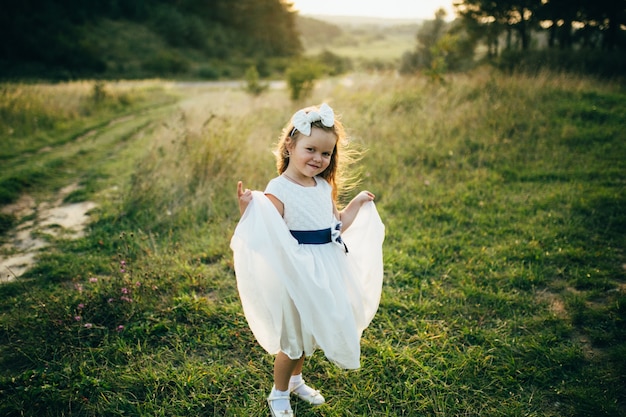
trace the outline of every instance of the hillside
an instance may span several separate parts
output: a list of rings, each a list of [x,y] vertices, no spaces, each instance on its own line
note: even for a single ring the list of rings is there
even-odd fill
[[[235,4],[226,0],[215,0],[209,3],[201,0],[186,0],[175,2],[164,0],[105,0],[94,2],[51,0],[35,0],[27,2],[10,2],[4,5],[0,20],[0,78],[20,77],[58,79],[89,77],[127,78],[166,77],[216,78],[238,76],[250,65],[257,65],[269,72],[284,65],[281,60],[298,55],[301,51],[300,40],[295,30],[294,13],[281,0],[240,0]]]
[[[262,77],[280,77],[293,58],[305,54],[312,57],[328,50],[346,59],[354,59],[357,66],[363,61],[379,61],[391,65],[407,50],[413,47],[415,34],[420,23],[415,20],[333,16],[300,16],[281,0],[239,1],[235,5],[225,0],[212,1],[210,5],[200,0],[185,0],[173,3],[167,0],[104,0],[96,3],[54,0],[34,0],[28,3],[12,2],[4,6],[0,19],[0,80],[27,79],[59,80],[87,78],[119,79],[160,78],[195,79],[225,79],[240,78],[250,66],[256,66]]]
[[[397,27],[409,25],[419,25],[425,21],[421,19],[383,18],[364,16],[340,16],[317,14],[303,15],[303,16],[335,25],[343,27],[361,27],[365,26],[376,27]]]
[[[405,52],[414,49],[416,41],[416,33],[423,22],[406,19],[394,19],[340,16],[314,15],[316,16],[298,16],[296,20],[296,27],[301,36],[301,42],[303,46],[305,55],[323,58],[325,53],[330,53],[350,62],[354,69],[394,69],[398,67],[398,61]]]

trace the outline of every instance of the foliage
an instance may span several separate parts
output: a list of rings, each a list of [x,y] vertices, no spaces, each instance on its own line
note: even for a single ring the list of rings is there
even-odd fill
[[[446,12],[442,9],[437,12],[434,20],[425,21],[418,31],[416,37],[417,43],[414,51],[404,53],[400,62],[399,73],[404,74],[410,74],[421,70],[434,81],[442,81],[444,74],[450,70],[454,71],[465,70],[472,66],[475,45],[466,35],[464,30],[456,22],[448,23],[444,20]]]
[[[318,63],[311,60],[301,60],[296,62],[295,62],[287,69],[286,74],[287,83],[290,93],[290,98],[295,101],[303,98],[307,98],[312,92],[315,85],[315,81],[320,77],[325,68]]]
[[[623,51],[626,46],[626,37],[622,26],[626,23],[626,10],[622,1],[604,0],[581,0],[574,2],[566,0],[551,0],[547,1],[533,0],[513,0],[501,1],[479,0],[464,0],[456,4],[457,12],[467,23],[468,28],[472,28],[475,34],[481,31],[492,54],[496,54],[499,35],[506,31],[506,49],[530,50],[532,32],[542,30],[548,32],[549,40],[547,45],[551,48],[558,46],[563,49],[571,49],[576,46],[588,49],[600,49],[606,51],[619,50]],[[513,34],[517,36],[514,44]]]
[[[446,84],[433,84],[423,77],[353,76],[353,86],[320,79],[309,101],[331,100],[354,141],[369,149],[362,160],[363,186],[376,194],[377,207],[386,226],[384,287],[379,311],[362,338],[362,369],[352,372],[340,371],[319,352],[305,362],[306,379],[322,390],[329,402],[315,409],[294,400],[297,416],[523,415],[532,416],[611,416],[624,415],[625,323],[624,259],[626,140],[622,125],[626,112],[623,86],[577,76],[547,73],[509,75],[479,71],[469,75],[451,75]],[[284,91],[271,89],[258,101],[239,89],[177,89],[176,85],[150,86],[151,100],[172,89],[183,97],[175,105],[138,109],[122,120],[103,106],[92,109],[93,140],[63,141],[76,125],[48,126],[50,154],[72,162],[72,179],[63,167],[45,173],[69,182],[80,176],[87,197],[99,203],[86,237],[76,240],[53,239],[30,274],[0,286],[0,415],[106,415],[267,415],[266,397],[272,385],[272,358],[258,346],[246,323],[237,294],[229,239],[239,218],[234,191],[237,179],[258,190],[274,175],[272,142],[294,110]],[[2,166],[12,174],[38,167],[46,157],[34,132],[15,142],[34,154],[26,161],[19,153],[5,155]],[[5,86],[33,95],[54,92],[59,103],[74,95],[74,83],[53,86]],[[39,107],[23,108],[23,120],[30,120]],[[122,86],[106,85],[107,97],[114,97]],[[89,98],[94,83],[85,83],[79,91]],[[49,117],[58,121],[58,108]]]
[[[265,83],[261,83],[258,71],[256,66],[249,67],[244,76],[246,84],[245,88],[247,92],[255,96],[259,95],[266,91],[269,87],[269,85]]]
[[[107,0],[95,2],[70,2],[55,0],[36,0],[29,2],[11,2],[5,5],[0,16],[0,43],[3,53],[0,62],[0,78],[18,77],[61,78],[83,77],[96,74],[113,76],[122,73],[125,77],[168,76],[190,71],[193,63],[199,64],[207,60],[233,61],[242,56],[265,57],[284,57],[297,56],[302,48],[295,29],[294,14],[289,4],[279,0],[241,0],[234,3],[227,0],[215,0],[211,2],[192,0],[173,2],[166,0],[143,0],[129,1]],[[139,35],[140,39],[127,36],[128,32]],[[103,33],[103,26],[116,31]],[[125,43],[117,40],[121,37],[128,38]],[[133,65],[120,69],[129,61]]]
[[[350,59],[345,57],[342,57],[328,50],[323,50],[320,54],[315,57],[319,62],[322,66],[326,68],[327,75],[334,76],[340,75],[346,73],[352,69],[352,63]]]

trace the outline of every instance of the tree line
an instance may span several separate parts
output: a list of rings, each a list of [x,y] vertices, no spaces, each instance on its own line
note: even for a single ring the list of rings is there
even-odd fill
[[[487,62],[505,69],[537,70],[543,68],[581,72],[610,77],[621,76],[626,72],[626,0],[459,0],[454,3],[457,17],[453,22],[446,22],[446,12],[442,9],[437,12],[434,20],[426,21],[417,32],[415,49],[404,54],[401,60],[400,73],[423,71],[437,78],[447,71],[461,71],[480,62]],[[477,55],[480,45],[485,52]]]
[[[262,76],[284,72],[302,53],[301,37],[312,31],[333,38],[341,35],[341,29],[309,18],[298,18],[289,0],[24,0],[5,2],[0,13],[0,78],[27,76],[49,78],[57,70],[70,77],[116,76],[127,77],[165,76],[185,74],[202,78],[241,77],[248,68],[254,65]],[[416,33],[416,47],[401,58],[400,71],[405,74],[424,69],[435,76],[449,70],[465,70],[475,63],[478,51],[487,51],[479,58],[508,68],[536,63],[549,62],[614,73],[626,69],[626,0],[456,0],[455,5],[457,17],[451,22],[446,20],[445,12],[439,10],[434,19],[423,23]],[[336,73],[351,67],[335,56],[325,56],[323,64],[338,67]],[[238,70],[217,72],[213,67],[229,65]],[[126,64],[129,55],[138,60],[140,64]],[[143,48],[141,34],[152,47]],[[141,67],[134,75],[129,70],[133,65]],[[201,68],[194,74],[190,74],[191,65]],[[120,22],[116,27],[102,22]],[[115,49],[130,49],[116,55]],[[124,39],[114,45],[110,39]],[[121,36],[117,29],[128,31]],[[271,60],[274,68],[266,68]]]
[[[463,26],[473,35],[485,42],[491,55],[497,55],[502,34],[505,34],[505,48],[527,50],[531,47],[532,33],[547,32],[547,46],[551,48],[570,49],[576,47],[612,51],[626,46],[623,28],[626,24],[626,0],[465,0],[455,3],[455,7],[463,22]]]
[[[285,0],[110,0],[87,1],[81,0],[29,0],[4,2],[0,16],[0,74],[27,68],[37,71],[59,68],[64,68],[77,73],[96,74],[105,70],[107,64],[103,60],[101,43],[95,42],[86,36],[92,28],[104,20],[124,22],[141,25],[163,40],[167,47],[188,49],[203,59],[231,59],[235,57],[262,58],[294,56],[300,53],[301,45],[295,26],[295,13]]]

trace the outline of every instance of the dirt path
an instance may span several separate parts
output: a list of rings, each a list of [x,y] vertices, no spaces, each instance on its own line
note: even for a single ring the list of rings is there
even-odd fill
[[[63,205],[64,198],[77,189],[79,185],[75,183],[63,188],[54,198],[52,202],[44,201],[38,202],[29,195],[23,195],[16,203],[8,205],[2,208],[1,212],[16,217],[19,226],[8,234],[8,241],[0,249],[0,282],[10,281],[22,275],[35,263],[37,255],[43,250],[48,247],[50,238],[61,237],[68,239],[75,239],[83,236],[84,228],[89,220],[88,212],[97,206],[90,201]]]
[[[83,175],[83,171],[92,167],[78,168],[74,166],[74,179],[68,179],[69,183],[56,194],[46,195],[44,190],[38,190],[37,196],[24,194],[14,203],[1,207],[0,212],[15,217],[17,226],[3,237],[3,243],[0,247],[0,283],[11,281],[22,275],[35,264],[38,255],[53,245],[55,239],[76,239],[84,236],[84,230],[90,219],[89,212],[96,207],[96,203],[89,201],[77,203],[64,203],[65,198],[79,189],[78,179]],[[84,157],[86,153],[103,156],[103,151],[109,152],[113,149],[128,147],[127,139],[135,136],[161,115],[167,106],[162,106],[121,117],[115,118],[102,127],[91,130],[69,143],[65,143],[56,147],[45,147],[37,156],[55,153],[60,158],[70,158]]]

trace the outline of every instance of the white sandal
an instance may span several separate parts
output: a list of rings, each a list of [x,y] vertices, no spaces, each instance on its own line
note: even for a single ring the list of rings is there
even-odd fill
[[[273,393],[271,393],[267,400],[272,416],[272,417],[287,416],[294,416],[294,414],[291,408],[287,410],[274,410],[273,405],[272,407],[272,402],[278,400],[285,400],[289,401],[290,399],[289,395],[285,396],[273,396]]]
[[[312,391],[308,394],[301,394],[295,391],[299,388],[305,385],[305,381],[301,381],[297,386],[290,390],[292,394],[296,395],[300,399],[305,401],[312,405],[320,405],[325,403],[325,399],[320,393],[319,391],[309,387]]]

